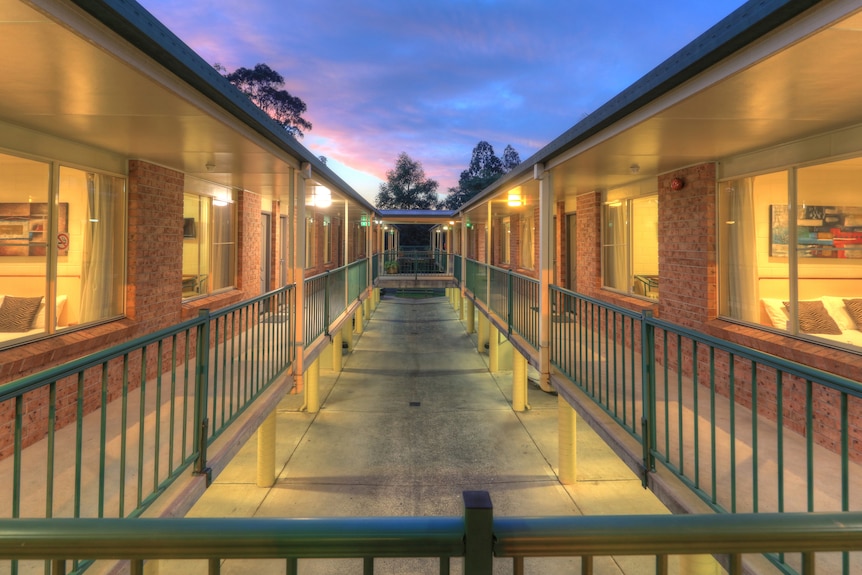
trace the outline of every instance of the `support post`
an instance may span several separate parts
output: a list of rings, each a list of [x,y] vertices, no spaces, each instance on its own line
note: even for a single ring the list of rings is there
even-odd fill
[[[475,332],[475,309],[473,300],[465,297],[465,303],[466,311],[465,309],[466,319],[466,330],[469,335]]]
[[[550,301],[551,294],[550,287],[553,282],[553,217],[554,213],[553,188],[551,177],[551,172],[546,170],[543,164],[537,162],[534,166],[534,178],[539,180],[539,229],[540,289],[539,306],[540,310],[539,319],[539,384],[542,390],[551,392],[550,373],[550,343],[552,315]]]
[[[464,491],[462,495],[464,503],[465,548],[464,561],[464,575],[491,575],[493,568],[493,508],[490,496],[487,491]]]
[[[479,312],[478,317],[479,323],[478,330],[477,345],[479,353],[485,353],[485,345],[489,343],[489,331],[490,323],[487,317]]]
[[[357,307],[354,317],[355,319],[354,326],[354,330],[356,334],[360,335],[363,333],[364,325],[364,307],[361,305]]]
[[[562,395],[558,395],[558,419],[559,481],[565,485],[571,485],[576,482],[577,472],[577,413]]]
[[[310,413],[317,413],[320,407],[319,398],[319,358],[316,358],[309,367],[305,375],[305,386],[306,410]]]
[[[347,345],[348,352],[352,352],[353,348],[353,333],[354,329],[352,323],[350,319],[345,321],[345,322],[342,328],[342,335],[343,341],[342,346],[345,342]]]
[[[331,369],[337,373],[341,372],[342,368],[343,359],[342,344],[343,340],[341,331],[339,330],[332,334],[332,341],[330,345],[331,353]]]
[[[258,429],[257,436],[257,480],[256,482],[258,487],[271,487],[275,482],[275,455],[276,433],[276,409],[273,409]]]
[[[518,412],[525,411],[530,408],[527,401],[528,396],[527,375],[527,359],[518,350],[513,348],[513,397],[512,402],[513,410]]]
[[[489,322],[489,370],[491,373],[495,373],[499,371],[499,331],[494,325]]]

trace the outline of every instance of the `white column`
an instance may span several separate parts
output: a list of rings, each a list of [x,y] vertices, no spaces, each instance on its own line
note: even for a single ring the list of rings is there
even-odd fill
[[[534,169],[534,177],[539,180],[539,205],[540,209],[539,228],[540,248],[539,252],[540,262],[539,340],[540,386],[543,390],[550,390],[550,345],[551,323],[550,286],[553,280],[553,214],[554,208],[552,182],[550,172],[544,170],[544,164],[535,164]]]

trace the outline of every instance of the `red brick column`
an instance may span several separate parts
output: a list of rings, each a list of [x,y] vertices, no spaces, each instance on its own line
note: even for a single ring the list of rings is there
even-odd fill
[[[593,192],[577,196],[577,254],[575,260],[578,266],[576,291],[590,296],[596,296],[601,288],[602,281],[601,272],[601,192]]]
[[[247,191],[240,191],[237,209],[238,213],[237,248],[238,257],[237,268],[237,288],[243,291],[243,300],[260,294],[261,232],[261,199],[258,194]]]
[[[140,324],[141,332],[150,332],[178,323],[181,319],[182,282],[183,206],[184,174],[176,171],[133,159],[129,162],[128,199],[128,258],[126,315]]]
[[[680,325],[697,329],[705,322],[716,317],[717,308],[716,291],[716,173],[715,164],[709,163],[662,175],[658,179],[659,203],[659,221],[658,225],[660,286],[659,309],[662,318]],[[674,179],[683,184],[680,189],[674,189]]]

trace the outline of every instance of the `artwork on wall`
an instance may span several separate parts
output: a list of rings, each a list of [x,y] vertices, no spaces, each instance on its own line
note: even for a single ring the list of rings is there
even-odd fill
[[[797,256],[803,258],[821,258],[862,259],[862,207],[802,205],[798,207],[796,227],[797,233]],[[770,257],[787,257],[789,240],[789,205],[770,205]]]
[[[0,203],[0,256],[47,256],[49,242],[48,229],[48,203]],[[63,256],[68,255],[69,242],[68,229],[68,203],[60,203],[58,215],[58,255]]]

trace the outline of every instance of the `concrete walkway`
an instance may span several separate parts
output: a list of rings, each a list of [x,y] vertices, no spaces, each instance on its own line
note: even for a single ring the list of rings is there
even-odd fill
[[[488,490],[497,515],[595,515],[668,512],[586,424],[578,423],[578,482],[564,487],[557,479],[557,398],[530,386],[530,410],[518,414],[511,409],[512,371],[489,373],[486,354],[477,353],[475,335],[470,337],[446,298],[415,299],[384,297],[339,372],[321,369],[321,409],[316,415],[298,411],[303,397],[289,394],[280,403],[277,413],[276,482],[272,488],[256,487],[256,436],[251,439],[188,515],[198,517],[461,516],[463,490]],[[652,557],[597,558],[595,574],[653,574],[655,565]],[[362,573],[362,560],[299,560],[301,575]],[[439,573],[436,560],[375,560],[376,574]],[[579,559],[526,560],[526,573],[580,573]],[[284,560],[255,562],[227,561],[221,573],[285,573]],[[205,562],[161,561],[158,573],[206,573]],[[511,561],[495,561],[495,573],[512,573]],[[462,559],[451,560],[452,573],[461,573]]]

